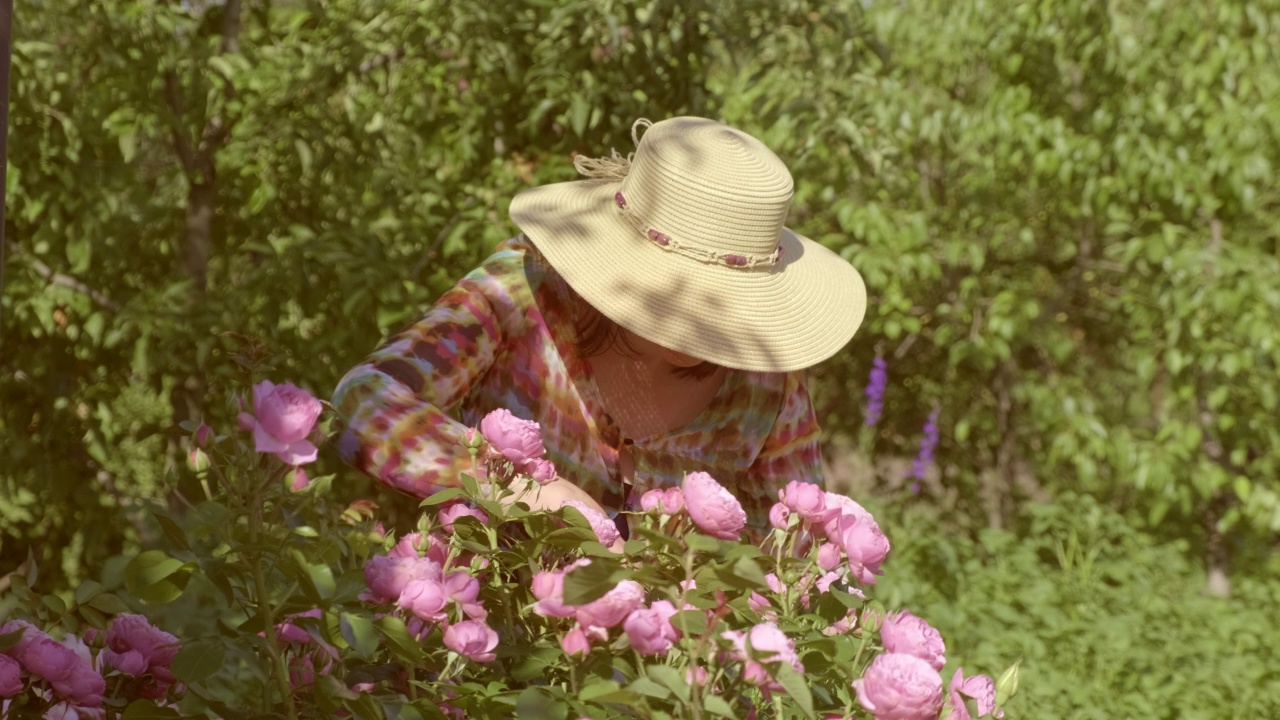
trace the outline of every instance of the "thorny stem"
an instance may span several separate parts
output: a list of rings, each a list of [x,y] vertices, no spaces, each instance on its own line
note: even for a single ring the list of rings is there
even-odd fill
[[[271,653],[277,687],[285,703],[287,716],[291,720],[296,720],[297,713],[288,679],[288,672],[276,633],[272,608],[267,588],[261,553],[259,546],[262,521],[262,498],[261,491],[268,486],[265,485],[250,497],[248,506],[249,516],[249,535],[250,543],[255,549],[253,555],[252,566],[255,589],[264,626],[264,631]]]

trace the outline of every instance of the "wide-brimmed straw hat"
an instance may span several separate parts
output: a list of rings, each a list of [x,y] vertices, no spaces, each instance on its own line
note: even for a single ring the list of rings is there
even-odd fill
[[[577,158],[576,166],[588,179],[542,186],[518,194],[511,203],[511,218],[562,277],[588,303],[622,327],[664,347],[726,367],[754,371],[789,371],[809,367],[832,356],[851,339],[866,313],[866,290],[860,274],[836,253],[784,227],[794,186],[789,171],[777,156],[757,139],[725,124],[704,118],[680,117],[658,122],[638,121],[632,129],[636,151],[629,157]]]

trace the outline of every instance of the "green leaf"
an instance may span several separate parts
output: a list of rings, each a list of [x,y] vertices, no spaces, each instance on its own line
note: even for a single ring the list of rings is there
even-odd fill
[[[705,694],[703,698],[703,707],[708,712],[718,716],[732,719],[737,718],[732,708],[724,699],[717,695]]]
[[[109,593],[103,593],[94,597],[88,602],[88,606],[109,615],[116,615],[130,612],[130,608],[116,595]]]
[[[292,549],[291,554],[293,560],[306,574],[318,595],[322,599],[329,600],[333,598],[336,591],[336,582],[331,568],[326,564],[309,562],[300,550]]]
[[[637,694],[653,697],[664,700],[671,697],[671,691],[662,685],[647,677],[641,677],[637,678],[627,685],[627,689]]]
[[[684,702],[689,702],[691,695],[691,690],[682,671],[667,665],[649,665],[646,671],[649,677],[657,681],[669,689]]]
[[[168,603],[178,598],[184,591],[191,572],[188,566],[158,550],[150,550],[142,553],[130,560],[125,571],[126,586],[132,595],[146,602],[157,604]]]
[[[532,720],[564,720],[569,710],[568,704],[550,696],[548,692],[538,687],[529,687],[520,693],[516,702],[516,718]]]
[[[21,638],[26,628],[18,628],[20,629],[4,634],[0,634],[0,654],[13,647]]]
[[[614,588],[620,580],[629,577],[630,573],[617,564],[600,559],[594,559],[590,565],[574,568],[565,575],[563,596],[565,604],[574,605],[585,604],[601,597]]]
[[[100,583],[92,580],[86,580],[75,590],[75,601],[77,605],[83,605],[95,596],[102,592],[102,587]]]
[[[454,487],[441,490],[429,496],[419,503],[419,507],[427,507],[437,505],[462,497],[467,493],[461,488]]]
[[[180,718],[181,714],[175,709],[168,707],[159,707],[154,702],[147,700],[136,700],[127,707],[122,715],[122,720],[166,720],[170,718]]]
[[[578,694],[578,699],[584,702],[611,703],[621,703],[630,704],[636,702],[635,693],[622,689],[618,682],[611,680],[598,680],[582,687]]]
[[[698,552],[702,552],[713,553],[719,550],[720,544],[717,539],[695,532],[689,534],[685,537],[685,541],[689,549]]]
[[[755,561],[747,557],[741,557],[733,564],[732,571],[735,576],[752,585],[756,589],[767,588],[767,583],[764,572]]]
[[[414,665],[421,664],[426,657],[419,643],[412,638],[407,629],[406,623],[401,618],[390,615],[386,615],[377,621],[378,628],[400,660],[406,660]]]
[[[225,644],[218,639],[193,641],[182,646],[172,663],[172,672],[177,679],[188,684],[196,683],[209,677],[222,668],[226,654]]]
[[[359,656],[366,659],[370,658],[377,649],[379,644],[378,636],[373,623],[368,617],[343,611],[340,615],[340,626],[342,635]]]
[[[774,677],[777,681],[796,702],[807,718],[815,718],[812,693],[804,679],[793,667],[785,662],[778,664]]]
[[[65,602],[59,597],[55,595],[45,595],[42,599],[42,605],[53,613],[56,617],[60,617],[66,614],[68,608]]]

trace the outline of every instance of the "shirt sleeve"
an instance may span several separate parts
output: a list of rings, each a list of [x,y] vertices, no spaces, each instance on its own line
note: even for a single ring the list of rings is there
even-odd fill
[[[332,402],[345,424],[337,446],[342,459],[390,486],[423,498],[438,490],[458,484],[460,474],[471,470],[471,457],[461,442],[466,427],[448,415],[492,365],[504,339],[502,316],[504,309],[502,285],[486,265],[471,273],[441,297],[420,320],[390,338],[340,381]]]
[[[823,473],[819,424],[809,395],[804,373],[798,371],[788,373],[783,386],[782,401],[777,417],[756,458],[748,470],[753,492],[743,502],[752,525],[761,528],[767,526],[768,511],[777,500],[777,491],[793,480],[823,484]]]

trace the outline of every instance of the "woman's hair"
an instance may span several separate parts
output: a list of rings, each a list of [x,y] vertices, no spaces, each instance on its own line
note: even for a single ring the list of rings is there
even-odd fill
[[[625,355],[633,357],[639,353],[629,342],[621,327],[588,303],[570,287],[565,283],[572,305],[577,350],[585,358],[594,357],[616,346]],[[709,377],[719,369],[717,365],[704,360],[701,364],[688,367],[676,367],[673,371],[678,377],[699,380]]]

